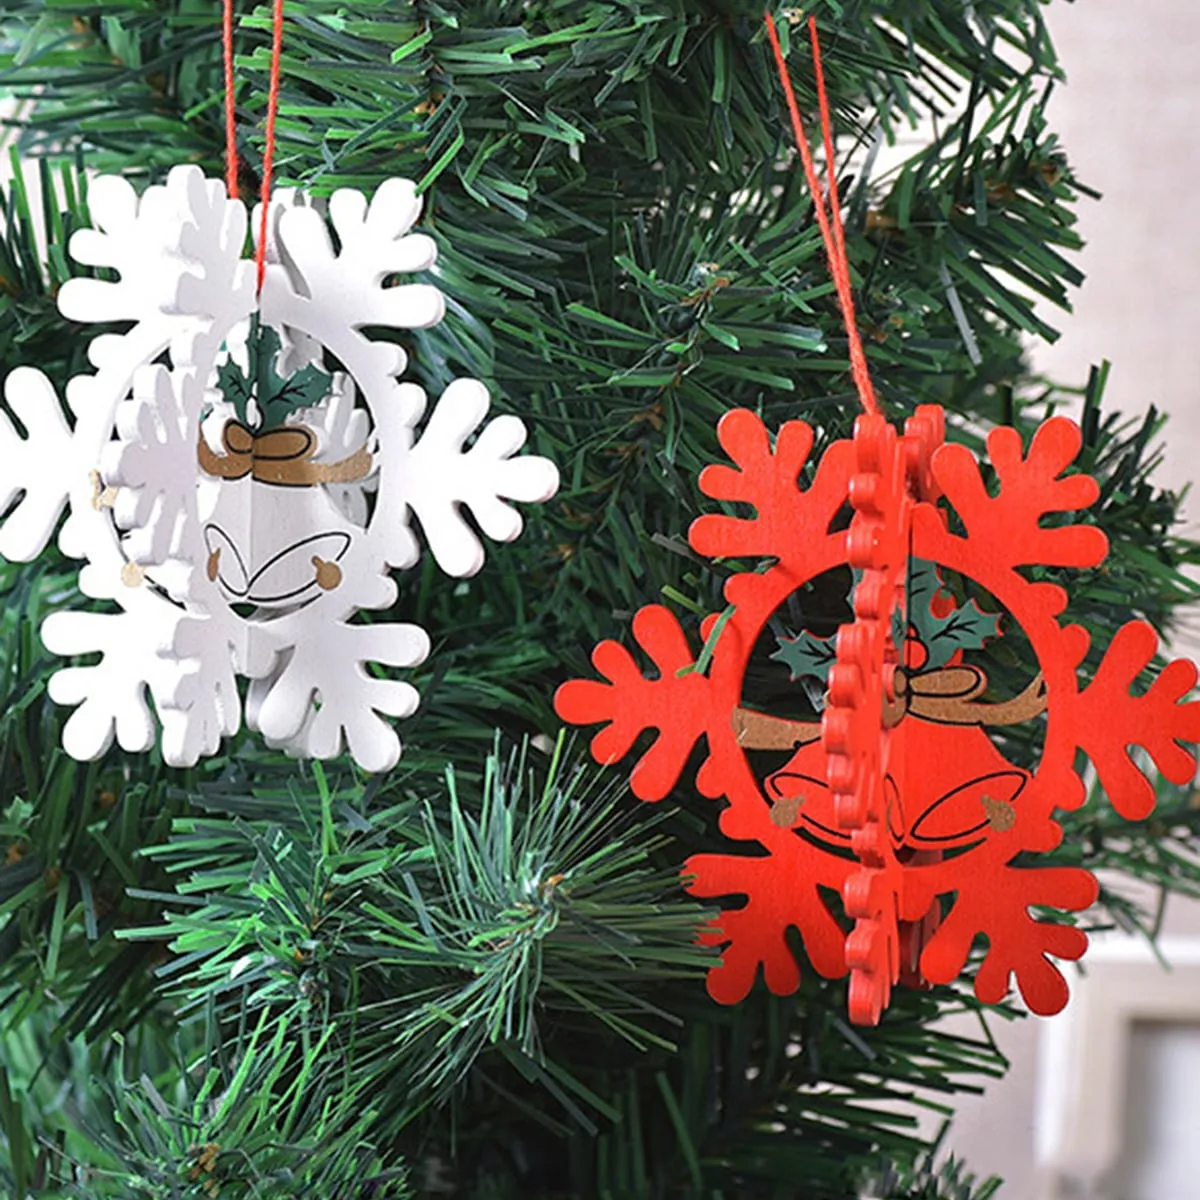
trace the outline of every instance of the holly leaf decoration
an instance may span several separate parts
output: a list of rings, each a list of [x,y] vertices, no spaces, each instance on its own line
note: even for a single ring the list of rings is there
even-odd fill
[[[239,423],[250,426],[249,405],[253,397],[253,383],[244,373],[236,361],[231,357],[218,369],[218,386],[224,398],[233,404]]]
[[[984,612],[973,599],[943,615],[936,614],[933,609],[934,599],[944,586],[936,565],[925,560],[912,559],[912,572],[908,583],[909,617],[912,627],[928,654],[928,660],[922,669],[927,672],[947,665],[958,650],[981,649],[988,639],[999,635],[1000,614]]]
[[[276,368],[281,348],[281,340],[277,331],[269,326],[261,326],[253,319],[247,343],[249,369],[246,373],[231,357],[218,371],[218,384],[225,398],[233,404],[239,421],[257,433],[280,427],[294,411],[317,406],[329,392],[331,376],[314,363],[286,378],[279,375]],[[257,414],[251,412],[251,399]]]
[[[939,616],[933,609],[934,600],[945,588],[936,565],[926,560],[912,559],[907,588],[907,596],[910,626],[927,651],[928,659],[922,670],[935,670],[947,665],[959,650],[980,649],[988,639],[999,635],[1000,614],[984,612],[973,599]],[[793,683],[809,676],[825,680],[836,658],[836,638],[819,638],[807,630],[797,635],[776,635],[778,649],[769,657],[788,666]],[[898,609],[893,613],[892,634],[898,647],[905,641],[905,617]],[[855,572],[856,585],[861,572]]]
[[[778,649],[770,656],[772,660],[780,661],[789,668],[793,683],[805,677],[815,677],[824,681],[836,659],[835,638],[819,638],[806,630],[795,636],[776,636]]]
[[[328,396],[332,378],[314,362],[285,379],[279,376],[275,368],[281,346],[278,334],[274,329],[267,327],[260,346],[260,379],[259,396],[266,396],[265,405],[260,399],[259,406],[263,414],[263,429],[270,429],[283,424],[288,416],[297,410],[316,407]],[[266,387],[261,386],[265,379]]]

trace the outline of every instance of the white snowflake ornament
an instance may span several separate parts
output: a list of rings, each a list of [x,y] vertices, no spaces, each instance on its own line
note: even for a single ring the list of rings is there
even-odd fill
[[[42,638],[54,654],[101,656],[93,665],[63,667],[50,680],[51,697],[75,709],[64,730],[64,747],[77,759],[98,758],[116,741],[128,752],[154,745],[157,712],[163,756],[172,765],[192,765],[245,724],[291,754],[326,758],[348,750],[365,770],[393,767],[402,748],[390,720],[411,715],[419,701],[412,685],[370,670],[414,667],[429,654],[429,637],[418,626],[356,619],[359,612],[390,608],[398,592],[390,572],[418,562],[415,516],[440,567],[450,575],[469,576],[482,567],[485,549],[461,510],[492,540],[517,538],[523,521],[508,501],[542,502],[555,493],[559,475],[549,460],[524,454],[525,426],[512,415],[486,421],[489,394],[477,380],[455,380],[417,433],[427,401],[422,388],[400,380],[406,353],[376,331],[426,328],[442,320],[444,297],[431,284],[392,282],[433,265],[437,251],[431,238],[411,231],[422,207],[412,182],[390,179],[369,200],[353,189],[332,195],[327,218],[294,192],[273,199],[263,287],[256,298],[254,262],[244,256],[247,210],[196,167],[179,167],[139,197],[125,180],[103,177],[91,186],[93,228],[75,233],[68,249],[78,262],[115,271],[118,280],[74,279],[59,292],[60,311],[80,322],[132,322],[126,333],[98,335],[88,346],[95,373],[70,380],[65,415],[51,384],[39,371],[21,367],[8,375],[4,395],[26,436],[0,411],[0,512],[21,497],[0,528],[0,555],[27,562],[42,552],[67,509],[58,540],[64,554],[83,560],[79,587],[89,598],[116,603],[119,612],[61,611],[46,618]],[[250,680],[244,713],[237,677]]]

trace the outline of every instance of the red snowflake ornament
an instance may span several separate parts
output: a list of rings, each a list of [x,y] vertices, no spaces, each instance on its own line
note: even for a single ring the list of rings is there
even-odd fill
[[[760,418],[745,409],[727,413],[717,431],[732,464],[705,468],[699,486],[710,498],[753,506],[754,516],[707,515],[694,522],[688,538],[697,553],[717,559],[772,559],[766,570],[737,573],[726,582],[727,616],[708,616],[699,632],[713,643],[708,669],[701,671],[678,619],[662,606],[645,607],[634,617],[633,635],[656,669],[647,677],[624,646],[604,641],[592,655],[602,681],[571,681],[558,690],[555,707],[569,724],[605,724],[591,744],[598,762],[621,759],[645,730],[658,733],[632,772],[632,788],[643,800],[660,800],[676,785],[691,752],[703,738],[708,751],[695,780],[702,795],[728,802],[720,816],[721,832],[753,852],[695,855],[684,867],[696,896],[745,899],[728,907],[704,937],[724,950],[707,984],[715,1000],[732,1004],[747,995],[761,966],[770,990],[787,995],[799,985],[800,971],[785,935],[795,926],[814,969],[828,978],[851,972],[850,1015],[858,1023],[876,1023],[897,980],[945,984],[959,975],[978,934],[989,943],[974,984],[981,1001],[999,1002],[1013,978],[1032,1011],[1051,1015],[1067,1002],[1067,982],[1048,956],[1077,960],[1087,945],[1081,930],[1032,918],[1031,905],[1077,912],[1095,901],[1098,885],[1086,869],[1016,866],[1018,856],[1053,850],[1063,839],[1055,809],[1076,810],[1086,799],[1075,752],[1084,750],[1116,810],[1132,820],[1152,811],[1155,791],[1129,750],[1139,745],[1172,783],[1191,779],[1197,760],[1181,743],[1200,741],[1200,703],[1183,701],[1198,677],[1190,661],[1171,662],[1143,695],[1130,688],[1155,655],[1157,635],[1142,621],[1121,628],[1088,686],[1077,673],[1090,644],[1084,628],[1059,622],[1068,598],[1062,587],[1026,578],[1028,567],[1094,568],[1108,552],[1101,531],[1074,523],[1042,528],[1043,517],[1086,510],[1100,494],[1093,478],[1064,474],[1079,451],[1082,436],[1072,421],[1056,416],[1038,428],[1026,453],[1014,428],[996,428],[987,443],[998,486],[990,492],[971,451],[942,441],[942,411],[928,406],[899,434],[877,415],[861,418],[854,439],[831,443],[803,488],[814,433],[803,421],[786,422],[773,443]],[[860,572],[853,598],[855,621],[839,633],[821,725],[758,711],[743,698],[747,664],[774,616],[813,579],[846,565]],[[1017,696],[988,701],[985,671],[937,648],[948,627],[974,626],[978,638],[997,636],[996,618],[914,586],[914,568],[973,580],[1022,628],[1040,669]],[[1045,715],[1044,748],[1033,772],[1009,763],[985,730]],[[751,764],[749,751],[791,751],[789,762],[765,775]],[[839,894],[850,932],[824,896]],[[848,531],[837,520],[848,501],[855,512]]]

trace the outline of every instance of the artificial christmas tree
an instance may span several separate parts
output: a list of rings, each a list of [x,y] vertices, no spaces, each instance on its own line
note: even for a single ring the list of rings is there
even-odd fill
[[[980,1007],[970,992],[977,956],[957,983],[897,994],[877,1029],[845,1024],[846,985],[807,972],[796,994],[777,998],[760,982],[737,1008],[713,1005],[702,985],[713,956],[694,937],[711,915],[677,887],[683,860],[723,849],[706,801],[684,784],[651,816],[623,789],[624,768],[589,768],[582,745],[558,741],[554,688],[585,671],[593,642],[622,636],[636,608],[662,602],[679,614],[721,612],[724,580],[754,564],[694,556],[685,532],[704,507],[695,479],[720,454],[714,428],[729,409],[752,408],[770,430],[799,418],[815,430],[817,454],[849,432],[856,408],[842,327],[808,193],[798,172],[759,5],[596,0],[393,5],[376,0],[288,0],[284,15],[274,179],[321,201],[343,186],[371,194],[389,177],[413,179],[440,256],[428,279],[448,297],[445,321],[426,329],[374,331],[407,355],[406,380],[438,395],[459,375],[483,381],[497,410],[528,419],[533,450],[559,467],[562,488],[473,579],[447,580],[426,560],[399,574],[397,601],[377,615],[429,629],[434,652],[406,677],[423,695],[395,769],[368,775],[349,758],[297,763],[245,733],[193,769],[115,750],[82,764],[59,751],[63,719],[45,686],[58,665],[35,636],[44,613],[77,605],[76,564],[51,548],[28,567],[3,566],[6,705],[0,727],[5,862],[0,867],[0,1179],[15,1196],[855,1197],[983,1195],[954,1168],[932,1168],[906,1100],[949,1113],[954,1091],[982,1086],[1005,1065],[986,1033],[968,1040],[935,1027],[939,1015]],[[1066,303],[1078,184],[1041,111],[1056,65],[1036,0],[819,3],[850,260],[878,403],[893,421],[935,402],[949,414],[948,439],[975,447],[992,424],[1031,430],[1073,394],[1027,375],[1020,337],[1054,334],[1028,296]],[[221,11],[193,0],[54,8],[7,0],[3,86],[28,99],[17,136],[24,163],[4,192],[0,350],[4,366],[43,369],[58,390],[86,367],[86,334],[57,313],[56,292],[81,270],[66,257],[70,233],[90,225],[89,178],[122,173],[142,189],[183,161],[218,175],[225,141]],[[1194,590],[1180,571],[1200,555],[1174,528],[1179,499],[1151,484],[1158,421],[1103,413],[1101,370],[1084,389],[1078,469],[1100,482],[1093,519],[1113,548],[1104,566],[1072,573],[1070,615],[1103,648],[1132,615],[1164,628]],[[1097,801],[1062,817],[1065,840],[1042,860],[1059,867],[1120,867],[1169,891],[1200,892],[1190,788],[1162,783],[1154,817],[1130,826]],[[232,14],[240,185],[251,193],[260,182],[274,10],[245,3]],[[800,623],[773,631],[746,684],[798,722],[820,701],[769,657],[805,633],[825,639],[848,617],[849,575],[822,579]],[[1030,677],[1028,647],[1009,632],[966,649],[993,685],[1017,696]],[[875,143],[932,114],[937,131],[893,174],[874,176]],[[816,94],[798,9],[775,8],[802,107]],[[1038,728],[1005,730],[1004,759],[1028,771],[1042,750]],[[1153,920],[1108,891],[1084,925]]]

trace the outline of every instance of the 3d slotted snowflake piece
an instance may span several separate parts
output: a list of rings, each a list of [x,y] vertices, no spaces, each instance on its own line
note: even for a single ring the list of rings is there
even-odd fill
[[[76,707],[63,732],[67,752],[86,760],[103,754],[114,740],[131,753],[151,747],[161,722],[163,756],[172,765],[191,765],[246,723],[269,742],[298,755],[333,757],[346,747],[365,770],[387,770],[400,756],[400,742],[388,719],[411,714],[419,699],[413,686],[370,669],[413,667],[428,654],[429,638],[417,625],[355,622],[357,612],[389,608],[398,593],[390,572],[417,562],[416,516],[437,562],[449,574],[468,577],[482,566],[485,550],[460,510],[467,508],[487,537],[510,541],[521,532],[521,517],[507,501],[541,502],[557,490],[557,470],[544,458],[516,455],[525,440],[525,425],[510,415],[484,423],[490,399],[482,383],[463,378],[449,385],[419,435],[427,401],[421,387],[398,380],[408,361],[402,349],[373,331],[427,328],[442,319],[445,301],[433,285],[393,280],[433,266],[436,245],[413,228],[421,209],[410,182],[390,179],[370,199],[346,189],[330,197],[327,219],[293,192],[272,200],[264,285],[256,296],[254,261],[244,257],[247,210],[195,167],[181,167],[139,197],[123,179],[99,178],[89,194],[94,227],[74,234],[69,251],[79,263],[115,271],[116,281],[82,278],[66,283],[58,299],[63,315],[84,322],[131,322],[126,333],[96,336],[88,349],[96,373],[74,377],[67,387],[68,421],[47,378],[26,367],[9,374],[4,393],[26,436],[0,413],[0,471],[6,506],[21,497],[0,528],[0,554],[25,562],[41,553],[68,507],[58,542],[66,555],[85,560],[79,586],[88,597],[117,603],[120,612],[54,612],[42,627],[47,648],[62,655],[101,654],[97,664],[65,667],[50,680],[53,699]],[[237,676],[251,680],[244,715]]]
[[[708,751],[696,777],[701,794],[726,801],[719,827],[733,841],[757,844],[750,854],[699,854],[685,865],[695,895],[737,898],[706,936],[724,951],[708,982],[713,998],[730,1004],[747,995],[761,967],[770,990],[787,995],[801,978],[786,932],[798,927],[811,965],[827,978],[851,972],[850,1015],[857,1023],[877,1023],[895,981],[943,983],[959,975],[979,934],[988,940],[974,988],[983,1002],[999,1002],[1013,978],[1033,1012],[1053,1014],[1067,1002],[1067,984],[1048,956],[1075,960],[1087,947],[1083,931],[1031,917],[1032,905],[1075,913],[1095,901],[1098,885],[1083,868],[1017,866],[1017,857],[1054,849],[1063,839],[1055,809],[1075,810],[1086,800],[1076,754],[1085,751],[1115,809],[1128,819],[1143,819],[1154,807],[1154,788],[1129,748],[1140,746],[1167,779],[1184,784],[1196,771],[1196,756],[1180,743],[1200,741],[1200,702],[1184,701],[1198,675],[1190,661],[1172,661],[1142,695],[1131,688],[1155,656],[1153,628],[1136,620],[1120,629],[1087,687],[1078,678],[1090,639],[1083,627],[1060,622],[1068,601],[1063,588],[1028,578],[1029,567],[1088,568],[1103,562],[1108,544],[1099,530],[1062,520],[1094,503],[1100,490],[1087,474],[1066,474],[1082,444],[1077,426],[1061,416],[1045,422],[1026,450],[1011,427],[993,430],[987,449],[999,485],[991,492],[971,451],[942,441],[942,411],[927,406],[898,435],[881,417],[863,417],[853,439],[831,443],[803,488],[814,433],[803,421],[787,422],[774,439],[751,411],[731,411],[717,429],[734,466],[708,466],[700,488],[713,499],[754,506],[754,516],[701,516],[689,531],[692,548],[711,558],[772,560],[766,570],[736,573],[726,584],[727,614],[706,618],[699,635],[712,641],[708,670],[702,672],[675,615],[656,605],[637,613],[632,633],[655,668],[647,677],[628,651],[613,641],[599,645],[592,658],[603,681],[568,681],[555,697],[559,716],[574,724],[606,723],[591,745],[598,761],[614,762],[647,730],[658,734],[631,774],[635,794],[653,802],[670,792],[701,739]],[[762,639],[775,636],[779,669],[828,683],[823,719],[802,721],[755,708],[745,689],[748,666]],[[780,631],[820,577],[847,566],[857,573],[852,599],[855,618],[833,641]],[[1023,631],[1039,667],[1015,694],[997,700],[984,670],[963,657],[1001,634],[1001,618]],[[986,731],[1045,717],[1039,764],[1031,772],[1008,761]],[[947,590],[944,575],[974,582],[999,608],[991,613]],[[839,516],[849,501],[854,515],[848,530]],[[773,767],[758,766],[764,752],[775,752]]]

